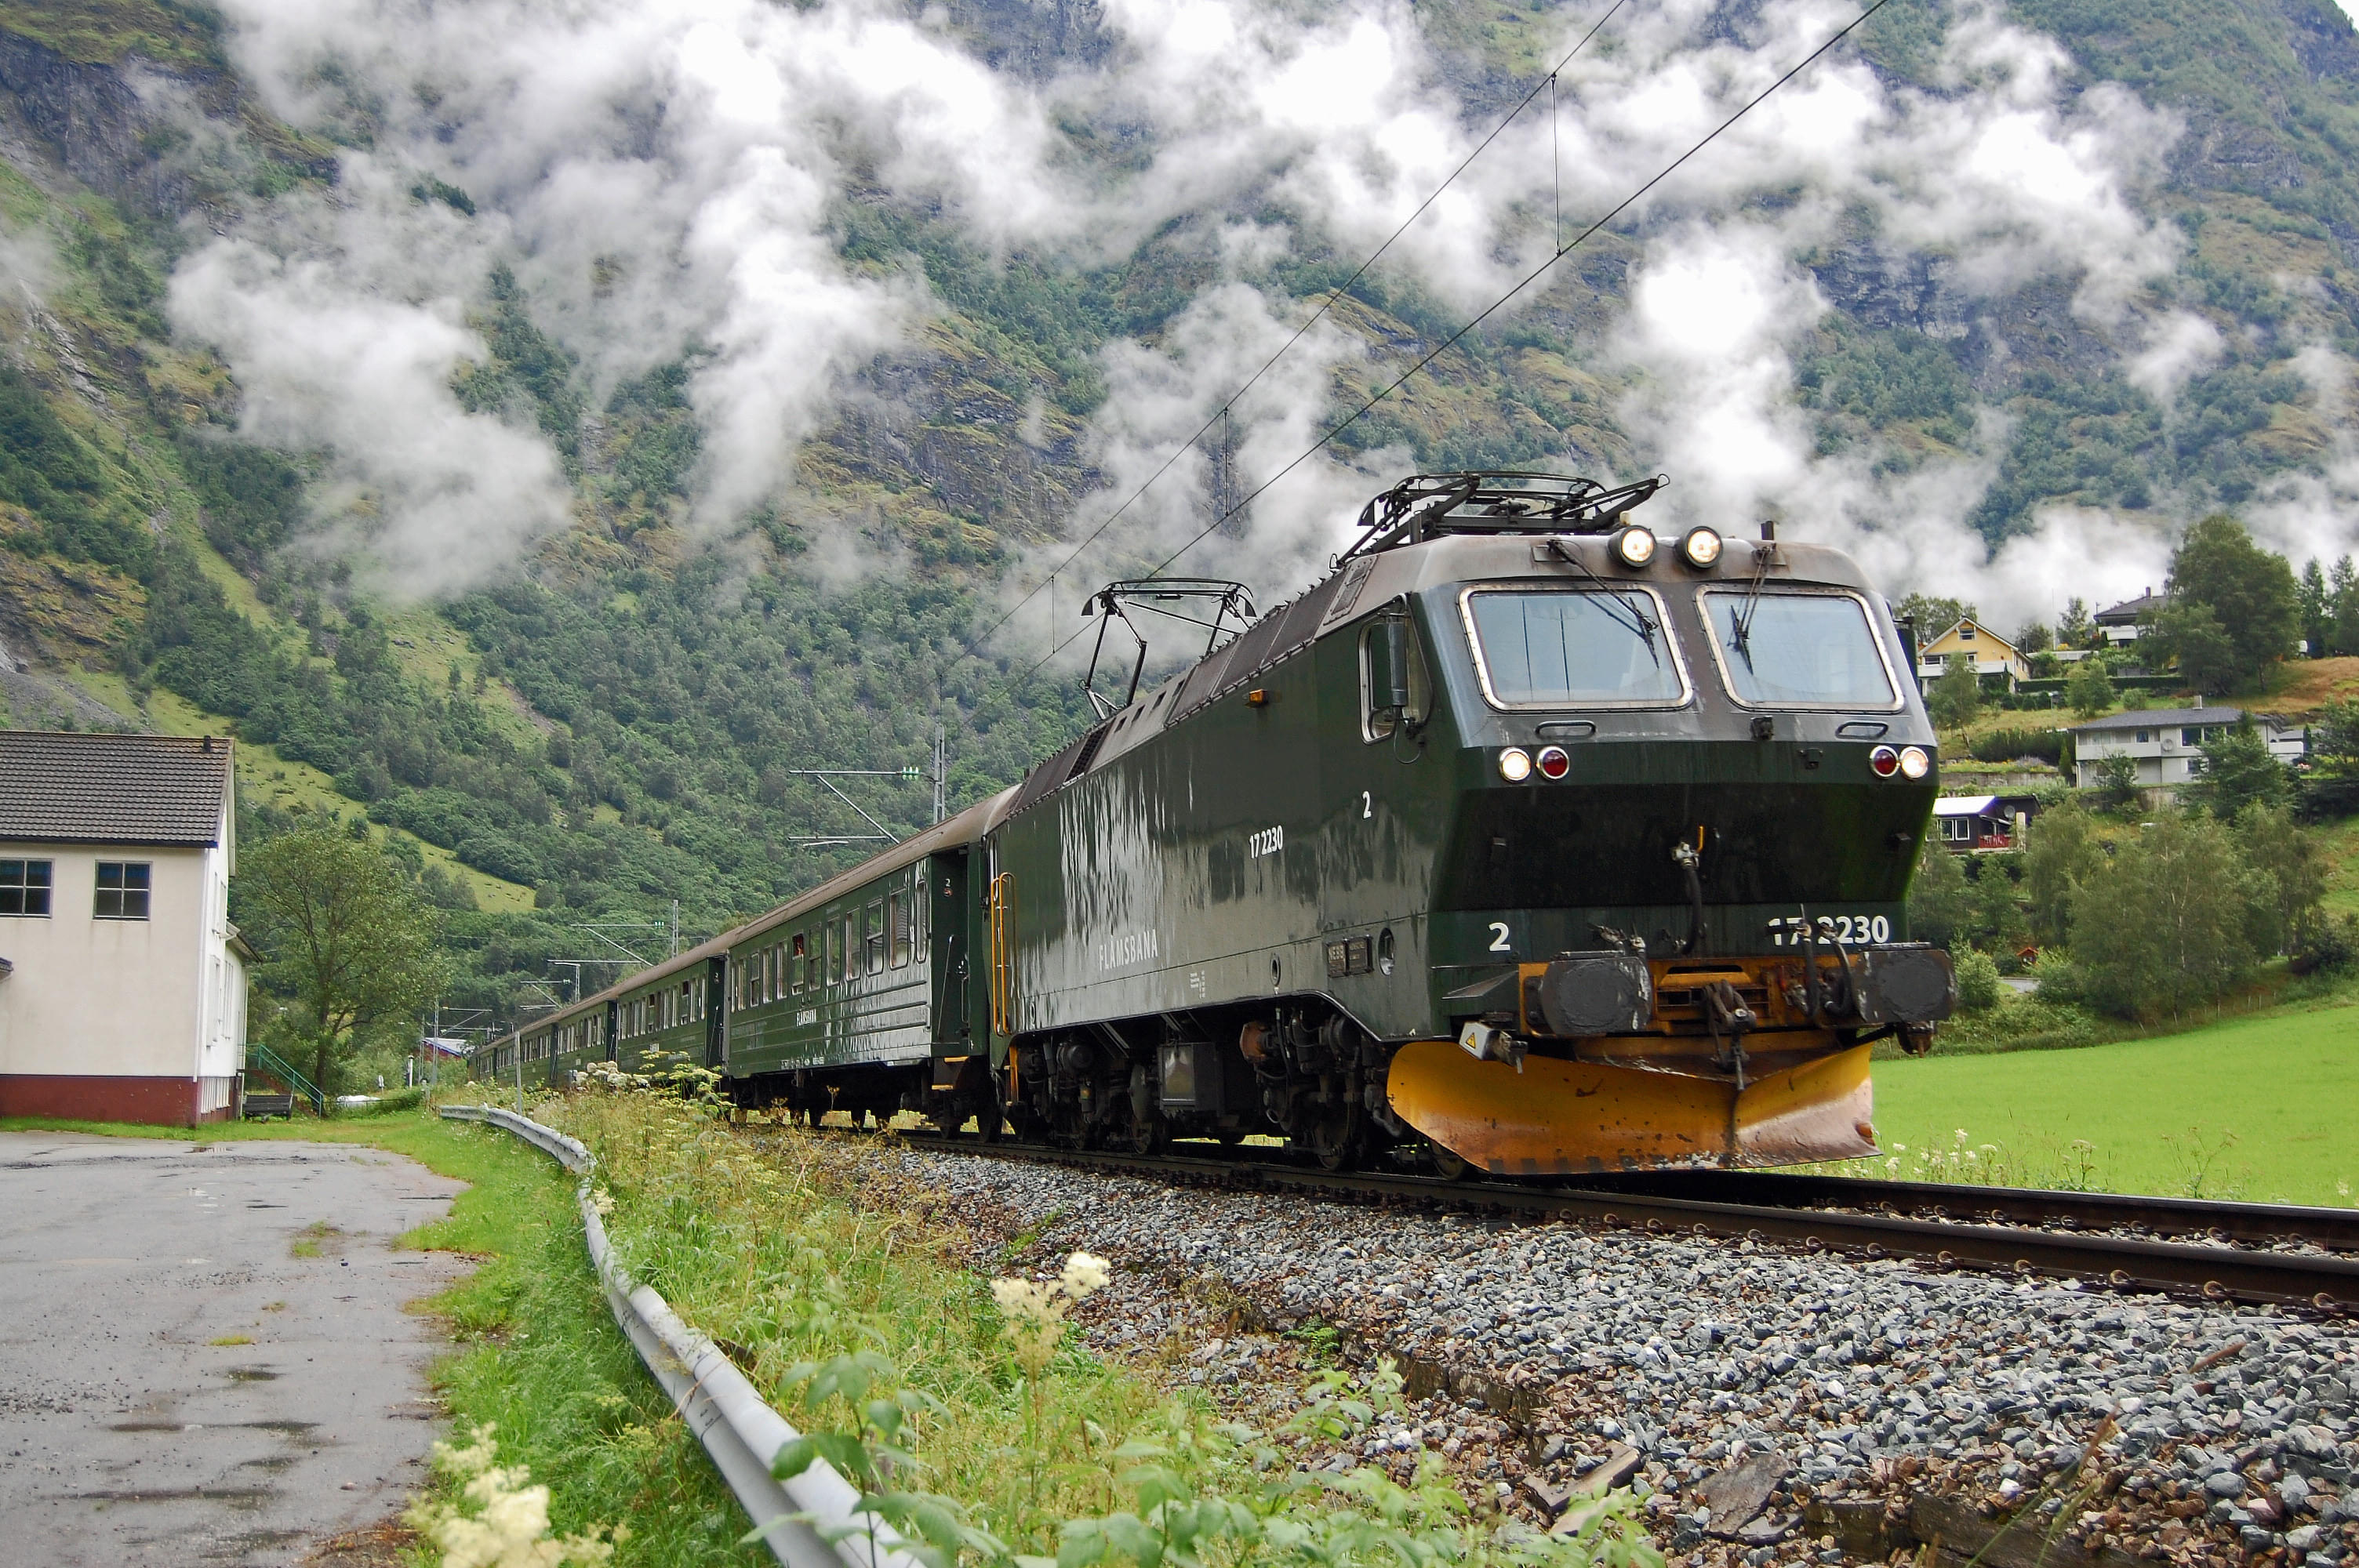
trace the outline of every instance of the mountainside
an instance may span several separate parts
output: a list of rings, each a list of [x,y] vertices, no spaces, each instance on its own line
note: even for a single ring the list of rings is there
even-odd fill
[[[2359,40],[2326,0],[2025,0],[2006,9],[1897,0],[1821,67],[1332,441],[1326,453],[1247,508],[1255,489],[1716,118],[1721,96],[1780,71],[1849,16],[1751,3],[1631,19],[1533,102],[1508,137],[1245,397],[1228,397],[1496,118],[1541,81],[1583,21],[1549,5],[1228,10],[1241,30],[1204,70],[1210,109],[1174,102],[1188,44],[1151,12],[1076,0],[746,11],[732,38],[659,38],[690,64],[717,49],[785,75],[783,130],[688,66],[599,103],[594,179],[551,150],[579,105],[534,109],[523,13],[480,5],[482,81],[457,38],[425,38],[408,78],[395,9],[324,42],[252,5],[0,3],[0,722],[235,726],[247,746],[254,833],[293,806],[366,815],[454,907],[537,897],[537,915],[457,915],[475,1003],[510,1008],[543,958],[583,957],[588,914],[712,929],[814,881],[863,851],[793,845],[864,825],[801,768],[922,768],[946,731],[951,809],[1013,779],[1085,721],[1073,670],[1036,662],[1075,629],[1082,593],[1205,536],[1173,569],[1245,576],[1266,606],[1310,580],[1356,502],[1414,465],[1670,471],[1664,517],[1777,515],[1865,549],[1895,595],[1978,573],[1986,610],[2041,611],[2093,590],[2067,545],[2134,586],[2186,519],[2227,505],[2298,558],[2345,549],[2358,478],[2346,377],[2359,345]],[[1202,424],[1184,460],[1002,631],[980,635]],[[589,77],[662,29],[620,3],[575,40]],[[844,787],[897,832],[926,819],[926,785],[864,779]],[[791,77],[824,26],[864,41]]]

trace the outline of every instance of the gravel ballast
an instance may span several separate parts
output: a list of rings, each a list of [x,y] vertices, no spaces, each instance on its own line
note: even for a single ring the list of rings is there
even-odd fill
[[[897,1157],[985,1239],[1023,1241],[1025,1263],[1083,1249],[1113,1259],[1127,1283],[1085,1318],[1093,1343],[1108,1352],[1146,1354],[1176,1320],[1202,1338],[1175,1375],[1242,1397],[1315,1325],[1334,1329],[1355,1355],[1397,1357],[1425,1400],[1342,1456],[1406,1467],[1422,1444],[1527,1519],[1547,1521],[1600,1477],[1636,1463],[1659,1543],[1700,1567],[1883,1557],[1939,1537],[1952,1558],[2016,1519],[1983,1560],[2252,1562],[2332,1568],[2359,1549],[2359,1337],[2343,1323],[1832,1255],[1784,1247],[1332,1203],[1293,1195],[1211,1190],[990,1157],[903,1150]],[[1158,1292],[1210,1302],[1249,1332],[1218,1335],[1143,1296]]]

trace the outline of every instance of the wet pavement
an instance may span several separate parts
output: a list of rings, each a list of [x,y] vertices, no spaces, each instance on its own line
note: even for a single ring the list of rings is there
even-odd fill
[[[383,1150],[294,1142],[192,1142],[33,1132],[0,1132],[0,1565],[299,1562],[319,1541],[398,1513],[424,1479],[426,1454],[441,1428],[424,1375],[442,1342],[431,1321],[403,1310],[465,1272],[463,1259],[395,1249],[400,1234],[444,1215],[462,1185]]]

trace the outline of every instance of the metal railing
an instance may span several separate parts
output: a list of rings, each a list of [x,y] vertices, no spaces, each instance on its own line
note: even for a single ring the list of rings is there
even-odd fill
[[[544,1151],[582,1179],[577,1195],[590,1254],[616,1321],[695,1434],[779,1562],[788,1568],[922,1568],[900,1548],[900,1536],[882,1519],[856,1510],[860,1493],[823,1459],[784,1483],[771,1476],[771,1461],[798,1433],[758,1393],[712,1339],[683,1323],[656,1290],[634,1284],[614,1254],[592,1195],[590,1177],[595,1160],[577,1140],[508,1109],[485,1106],[441,1108],[444,1119],[480,1121],[503,1128]]]
[[[262,1043],[250,1041],[245,1047],[249,1067],[255,1066],[284,1083],[289,1090],[305,1098],[311,1105],[316,1114],[324,1115],[325,1097],[323,1092],[298,1069]]]

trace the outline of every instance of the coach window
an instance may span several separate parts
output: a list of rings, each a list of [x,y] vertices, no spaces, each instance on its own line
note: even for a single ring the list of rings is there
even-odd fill
[[[911,945],[908,923],[908,911],[903,892],[896,891],[887,897],[887,925],[891,946],[890,966],[897,968],[906,967],[909,960]]]
[[[1364,741],[1371,742],[1388,739],[1405,722],[1412,733],[1426,717],[1430,705],[1430,676],[1413,623],[1404,616],[1386,615],[1375,618],[1362,633],[1360,649]]]
[[[149,918],[150,867],[147,863],[99,862],[97,868],[94,917],[112,920],[146,920]]]
[[[47,916],[50,914],[52,864],[49,860],[0,860],[0,915]]]
[[[845,913],[840,925],[840,935],[842,948],[840,973],[842,979],[847,981],[858,976],[861,968],[859,944],[858,912],[856,908]]]
[[[883,900],[875,900],[866,904],[864,915],[865,973],[872,975],[881,973],[886,966],[886,935]]]

